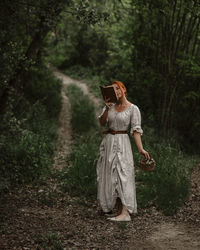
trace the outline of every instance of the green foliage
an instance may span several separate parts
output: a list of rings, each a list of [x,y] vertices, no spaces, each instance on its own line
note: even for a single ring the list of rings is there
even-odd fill
[[[72,66],[64,70],[64,74],[65,73],[70,76],[70,77],[75,78],[79,80],[84,80],[89,79],[91,80],[93,76],[93,71],[89,68],[84,67],[80,65],[75,65],[73,66]]]
[[[72,118],[71,120],[72,126],[75,132],[79,134],[79,133],[86,132],[91,128],[95,128],[97,126],[95,116],[95,109],[91,102],[89,100],[88,96],[84,95],[83,94],[81,90],[77,87],[73,85],[70,85],[67,90],[67,94],[69,97],[71,105],[72,114]]]
[[[45,233],[47,234],[39,235],[35,235],[34,240],[34,241],[37,246],[37,248],[47,250],[62,250],[63,248],[62,243],[62,239],[56,234],[58,233],[50,232]]]
[[[25,74],[24,79],[24,81],[28,81],[28,84],[24,87],[24,92],[26,96],[32,104],[36,104],[39,99],[41,103],[41,104],[45,106],[47,114],[48,114],[49,118],[55,119],[56,118],[57,120],[61,107],[61,98],[60,94],[61,90],[61,84],[62,83],[57,80],[55,80],[52,74],[51,69],[46,68],[44,65],[40,64],[40,68],[36,67],[32,67],[29,71],[29,72]]]
[[[155,158],[156,164],[156,168],[154,172],[143,172],[141,169],[136,176],[137,184],[137,199],[140,206],[144,207],[153,205],[164,212],[165,215],[170,215],[174,214],[179,206],[183,205],[186,200],[189,196],[190,188],[190,176],[192,168],[195,163],[193,158],[184,156],[180,150],[173,142],[169,143],[160,139],[159,137],[155,137],[155,134],[150,131],[149,133],[147,127],[147,138],[145,137],[144,143],[144,147],[149,150],[151,157]],[[139,162],[139,155],[137,155],[136,162]]]
[[[194,161],[190,156],[190,158],[183,155],[175,140],[170,139],[170,142],[161,140],[159,136],[155,134],[154,130],[147,128],[143,129],[148,131],[144,136],[143,141],[144,147],[149,151],[151,156],[156,160],[156,170],[152,173],[146,173],[141,170],[139,170],[136,176],[137,186],[137,199],[139,207],[146,207],[154,205],[158,209],[162,210],[164,214],[169,215],[174,214],[179,206],[183,205],[189,195],[190,187],[190,175]],[[89,129],[87,133],[83,132],[81,134],[82,136],[77,140],[72,149],[72,153],[68,159],[68,163],[70,167],[68,171],[61,171],[60,176],[61,186],[64,191],[67,191],[76,196],[81,197],[88,197],[89,199],[95,197],[96,191],[96,165],[98,157],[98,150],[100,143],[101,137],[99,133]],[[81,96],[81,92],[75,88],[69,91],[69,96],[71,96],[71,100],[74,100],[77,95]],[[138,165],[139,159],[139,153],[137,153],[136,145],[133,143],[135,164]]]
[[[63,72],[65,73],[71,77],[74,78],[81,80],[86,83],[89,87],[91,92],[97,97],[101,97],[101,94],[99,90],[99,86],[107,84],[107,81],[100,75],[94,75],[93,70],[90,68],[86,68],[80,65],[75,65],[68,68]]]
[[[127,223],[125,222],[121,222],[119,223],[118,224],[118,228],[119,226],[121,236],[123,236],[125,232],[125,231],[127,228]]]
[[[50,73],[47,78],[45,70],[42,75],[40,70],[31,73],[32,77],[29,81],[31,86],[33,80],[37,89],[33,87],[30,92],[28,91],[23,95],[18,96],[14,90],[9,94],[9,105],[5,111],[1,116],[1,120],[0,129],[1,133],[0,138],[0,192],[18,183],[26,183],[39,178],[49,170],[52,163],[52,158],[55,148],[56,134],[58,126],[58,115],[61,107],[60,82],[56,81]],[[55,107],[52,106],[52,102],[56,103]],[[40,91],[40,95],[38,94],[38,88]],[[47,86],[49,82],[49,91]],[[49,108],[50,105],[51,111]]]
[[[0,3],[0,27],[1,31],[0,38],[0,50],[1,54],[0,61],[1,66],[0,73],[0,82],[4,84],[0,88],[0,95],[5,91],[5,87],[16,87],[16,83],[21,86],[22,82],[18,82],[19,78],[23,75],[23,72],[28,70],[30,66],[37,62],[41,55],[42,54],[37,52],[40,51],[43,44],[43,40],[49,30],[53,29],[59,18],[59,14],[67,1],[51,1],[49,0],[39,1],[28,0],[22,1],[12,0],[12,8],[9,2],[2,0]]]
[[[176,1],[176,7],[174,1],[122,1],[114,3],[108,22],[97,25],[81,25],[71,16],[66,23],[63,18],[57,29],[57,37],[49,36],[50,50],[57,55],[62,54],[62,61],[57,61],[57,65],[64,71],[74,77],[86,78],[92,75],[99,75],[98,83],[103,80],[107,83],[115,79],[121,80],[128,87],[128,99],[139,106],[144,114],[144,123],[156,129],[156,131],[144,136],[144,146],[156,160],[157,166],[154,173],[145,173],[141,171],[137,174],[138,189],[137,190],[139,206],[149,206],[154,205],[166,214],[174,214],[178,206],[182,205],[188,196],[190,188],[190,176],[191,166],[195,163],[184,155],[174,141],[182,142],[180,147],[198,152],[199,146],[198,140],[199,130],[199,69],[198,55],[200,41],[198,35],[199,31],[197,23],[199,19],[194,16],[200,9],[191,2],[185,1]],[[139,158],[136,152],[134,157],[137,166]],[[191,29],[191,22],[195,22],[194,33]],[[90,84],[91,89],[96,88],[96,83]],[[78,166],[79,172],[81,168],[81,161]],[[75,169],[72,175],[77,177]],[[161,140],[164,134],[166,141]],[[78,148],[77,155],[82,150]],[[81,142],[81,147],[85,149]],[[82,158],[83,162],[87,159]]]
[[[85,96],[81,90],[77,87],[73,85],[69,85],[67,90],[67,94],[70,100],[71,105],[72,123],[72,127],[76,135],[74,144],[71,150],[70,156],[67,159],[69,170],[63,169],[59,174],[59,181],[61,185],[62,190],[68,192],[72,195],[78,196],[82,198],[86,197],[90,199],[96,197],[96,165],[98,157],[98,148],[100,143],[101,137],[99,131],[97,127],[95,115],[95,111],[94,107],[87,96]]]
[[[95,69],[99,72],[105,67],[104,63],[108,57],[108,43],[104,33],[98,32],[85,23],[80,24],[78,20],[72,16],[70,18],[67,14],[63,14],[63,18],[61,23],[57,27],[55,34],[50,33],[48,37],[48,41],[50,52],[48,58],[54,65],[62,69],[70,67],[74,65],[80,65],[86,67],[90,67],[94,70]]]
[[[47,169],[52,160],[55,144],[57,125],[57,120],[61,105],[60,90],[60,83],[54,80],[48,69],[43,64],[43,57],[46,52],[45,47],[47,42],[45,39],[48,33],[55,36],[54,31],[57,23],[61,16],[60,13],[69,13],[65,17],[72,16],[81,22],[93,24],[107,17],[106,11],[101,12],[101,8],[96,8],[95,1],[79,1],[75,0],[71,1],[65,0],[60,1],[52,0],[45,0],[39,1],[27,0],[21,1],[13,0],[11,5],[9,1],[2,0],[0,3],[0,62],[1,66],[0,71],[0,116],[1,120],[0,129],[0,192],[5,189],[8,189],[11,184],[22,183],[30,181],[42,175]],[[89,108],[92,114],[93,110]]]
[[[93,24],[100,21],[102,19],[104,20],[108,14],[100,8],[96,8],[95,1],[83,1],[75,0],[71,1],[65,0],[58,1],[54,0],[47,0],[39,1],[27,0],[21,1],[13,0],[11,7],[9,2],[2,0],[0,3],[0,55],[1,53],[0,62],[1,66],[0,71],[0,111],[4,110],[7,104],[8,90],[13,87],[16,90],[22,89],[27,84],[23,80],[24,74],[29,71],[30,67],[37,64],[42,61],[42,57],[46,52],[44,48],[47,44],[45,39],[48,33],[55,37],[56,37],[55,28],[62,15],[66,17],[73,15],[78,21],[86,24],[88,23]]]
[[[56,135],[58,113],[61,105],[60,92],[60,84],[52,78],[48,70],[41,64],[42,49],[44,44],[43,41],[48,31],[52,29],[58,20],[60,12],[65,1],[52,1],[46,0],[37,2],[28,0],[22,1],[13,0],[11,6],[9,2],[4,0],[0,2],[0,55],[1,53],[0,62],[1,66],[0,71],[0,117],[1,121],[0,128],[0,193],[4,190],[17,183],[21,183],[28,182],[40,176],[47,171],[52,160],[52,155],[54,151],[54,146]]]
[[[35,198],[37,199],[38,204],[42,205],[40,206],[45,206],[52,207],[56,205],[58,203],[56,202],[59,195],[58,193],[52,190],[43,190],[40,192],[38,192]]]
[[[90,134],[81,139],[79,139],[72,149],[70,156],[67,160],[70,167],[68,171],[64,171],[60,173],[61,187],[63,191],[66,191],[73,195],[83,198],[92,199],[96,197],[97,188],[96,177],[96,167],[98,156],[98,149],[101,137],[98,132],[92,131],[91,130]]]
[[[74,74],[73,70],[77,69],[77,75],[82,74],[83,78],[86,78],[80,66],[85,67],[88,73],[88,68],[96,75],[100,76],[99,82],[103,82],[108,83],[112,80],[121,80],[127,86],[129,99],[138,105],[145,114],[145,122],[148,126],[157,127],[162,135],[168,138],[172,132],[177,134],[177,137],[183,148],[188,151],[194,152],[199,152],[199,122],[200,118],[199,103],[200,100],[198,94],[200,91],[199,79],[200,75],[199,58],[199,49],[200,43],[199,32],[200,28],[198,15],[200,8],[196,1],[182,1],[125,1],[107,1],[99,1],[97,6],[103,10],[107,9],[110,13],[108,20],[94,25],[80,24],[78,20],[72,16],[68,16],[64,15],[56,30],[56,36],[49,36],[48,40],[51,53],[51,57],[62,70]],[[96,83],[94,82],[90,89],[96,88]]]

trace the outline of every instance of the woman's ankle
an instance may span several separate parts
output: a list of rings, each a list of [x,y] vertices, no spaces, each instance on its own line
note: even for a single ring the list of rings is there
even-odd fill
[[[123,205],[121,213],[122,214],[125,216],[129,216],[129,212],[125,206]]]
[[[125,218],[130,217],[130,214],[128,213],[122,213],[118,215],[117,218]]]

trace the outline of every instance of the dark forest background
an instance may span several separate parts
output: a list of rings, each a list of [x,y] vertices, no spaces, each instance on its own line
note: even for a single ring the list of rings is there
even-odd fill
[[[12,184],[32,181],[46,172],[51,164],[56,142],[58,125],[58,118],[61,106],[61,83],[54,78],[50,65],[57,67],[73,77],[90,80],[91,89],[98,95],[98,84],[108,84],[113,80],[121,80],[128,88],[128,99],[140,107],[146,130],[151,129],[159,140],[172,141],[185,153],[192,155],[199,153],[200,122],[200,2],[195,0],[121,0],[110,1],[100,0],[96,1],[66,0],[59,1],[53,0],[17,0],[9,1],[1,0],[0,5],[0,138],[0,191],[9,189]]]
[[[57,27],[54,33],[51,34],[51,42],[53,42],[53,62],[62,69],[71,68],[76,72],[80,72],[82,67],[87,69],[91,74],[100,76],[100,81],[108,83],[112,80],[117,79],[125,83],[128,89],[129,98],[141,108],[144,114],[145,124],[155,128],[161,136],[172,137],[177,139],[184,150],[194,151],[198,152],[199,148],[199,120],[200,109],[199,101],[200,87],[199,80],[200,74],[199,60],[200,46],[199,19],[200,3],[197,1],[177,1],[100,1],[95,6],[95,11],[104,12],[106,21],[101,19],[96,25],[90,25],[80,22],[79,18],[63,13],[63,18]]]

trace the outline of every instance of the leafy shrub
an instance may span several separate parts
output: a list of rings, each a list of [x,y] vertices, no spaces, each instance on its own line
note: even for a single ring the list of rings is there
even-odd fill
[[[5,111],[1,116],[0,131],[0,194],[4,189],[9,189],[11,185],[29,182],[47,173],[53,160],[53,155],[55,148],[55,144],[57,136],[56,134],[58,126],[58,116],[61,106],[60,83],[52,78],[49,82],[53,87],[50,91],[48,90],[46,80],[47,82],[46,72],[41,72],[39,70],[30,73],[30,86],[34,78],[35,88],[26,89],[25,95],[19,96],[11,90],[9,96],[8,105]],[[49,110],[49,103],[54,101],[58,104],[51,106],[51,110]],[[39,94],[37,87],[41,89]],[[44,86],[45,92],[43,89]]]
[[[61,83],[59,80],[55,80],[51,71],[43,65],[40,65],[40,68],[36,67],[32,67],[30,71],[26,74],[24,81],[27,81],[27,84],[26,84],[24,89],[25,95],[32,104],[36,103],[40,99],[40,103],[44,105],[46,110],[47,114],[51,118],[57,118],[61,109],[61,98],[60,94],[61,90]]]
[[[66,191],[75,196],[91,198],[96,195],[96,166],[98,155],[98,148],[100,143],[101,137],[97,126],[95,114],[95,109],[88,97],[84,95],[82,91],[77,87],[73,85],[70,85],[67,90],[67,94],[69,97],[71,104],[72,123],[72,127],[77,136],[74,142],[70,155],[67,159],[68,163],[71,166],[67,172],[64,168],[59,174],[62,189]]]
[[[72,121],[71,119],[72,126],[75,132],[79,134],[80,133],[88,131],[91,127],[96,127],[95,109],[93,105],[91,103],[88,97],[89,96],[84,95],[81,90],[77,87],[73,85],[70,85],[67,90],[67,94],[69,97],[71,105],[72,115]]]
[[[70,68],[64,69],[64,72],[68,75],[77,79],[82,79],[80,80],[87,79],[91,79],[93,76],[93,71],[89,68],[84,67],[80,65],[76,65],[72,66]]]
[[[46,232],[45,234],[41,235],[39,234],[34,236],[34,241],[37,246],[37,249],[42,249],[47,250],[51,249],[62,250],[63,248],[62,244],[62,240],[58,235],[57,233],[53,232]]]
[[[190,175],[193,164],[194,166],[194,161],[190,158],[185,157],[177,146],[172,147],[170,143],[163,141],[154,135],[152,133],[149,137],[148,134],[143,143],[145,148],[149,150],[150,155],[156,160],[156,167],[155,171],[151,173],[149,172],[146,173],[141,170],[138,173],[136,177],[137,183],[137,189],[138,203],[142,206],[148,206],[155,205],[159,209],[163,211],[165,215],[169,215],[174,214],[179,206],[183,205],[184,201],[188,198],[190,189]],[[136,162],[140,161],[139,160],[139,156],[137,153]]]
[[[61,186],[64,191],[68,191],[71,194],[76,196],[83,197],[90,199],[95,197],[97,189],[96,176],[96,167],[98,156],[98,146],[100,142],[101,137],[98,133],[93,131],[93,133],[87,136],[74,146],[68,160],[69,165],[71,166],[68,171],[64,170],[61,174]]]
[[[164,214],[169,215],[174,214],[177,208],[182,205],[189,195],[190,187],[190,175],[192,167],[194,163],[193,159],[186,156],[181,152],[175,140],[164,141],[155,133],[153,129],[147,128],[143,129],[147,131],[142,138],[144,147],[156,161],[156,170],[152,173],[147,173],[140,170],[138,171],[136,176],[137,190],[137,197],[138,205],[142,207],[146,207],[154,205],[158,209],[162,210]],[[100,143],[101,137],[97,132],[95,135],[94,131],[89,129],[89,128],[94,127],[88,124],[88,132],[77,130],[77,132],[81,133],[82,137],[77,140],[72,150],[72,152],[68,160],[71,167],[69,170],[61,173],[62,184],[63,190],[68,191],[74,195],[88,197],[93,197],[96,192],[96,164],[98,156],[98,147]],[[77,100],[79,95],[79,100],[83,99],[80,95],[84,95],[75,87],[71,87],[68,93],[72,104],[72,113],[78,114],[76,110],[77,106],[73,105]],[[131,138],[134,155],[136,166],[139,161],[140,156],[133,139]],[[76,122],[71,124],[76,127]],[[79,112],[81,112],[82,105],[81,104]],[[86,114],[87,115],[89,109],[87,109]],[[81,125],[84,122],[79,121]],[[89,101],[87,105],[90,105]]]
[[[91,68],[87,68],[80,65],[74,65],[64,70],[64,74],[65,73],[71,77],[81,80],[85,82],[86,82],[90,89],[90,90],[95,96],[100,97],[101,95],[101,93],[99,87],[101,85],[109,83],[108,80],[99,74],[95,74],[93,70]]]

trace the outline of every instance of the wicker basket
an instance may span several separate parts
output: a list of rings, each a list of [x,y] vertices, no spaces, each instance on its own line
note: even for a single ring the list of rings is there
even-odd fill
[[[153,171],[155,170],[155,166],[156,164],[154,159],[152,157],[150,160],[143,158],[140,160],[140,166],[143,171]]]

